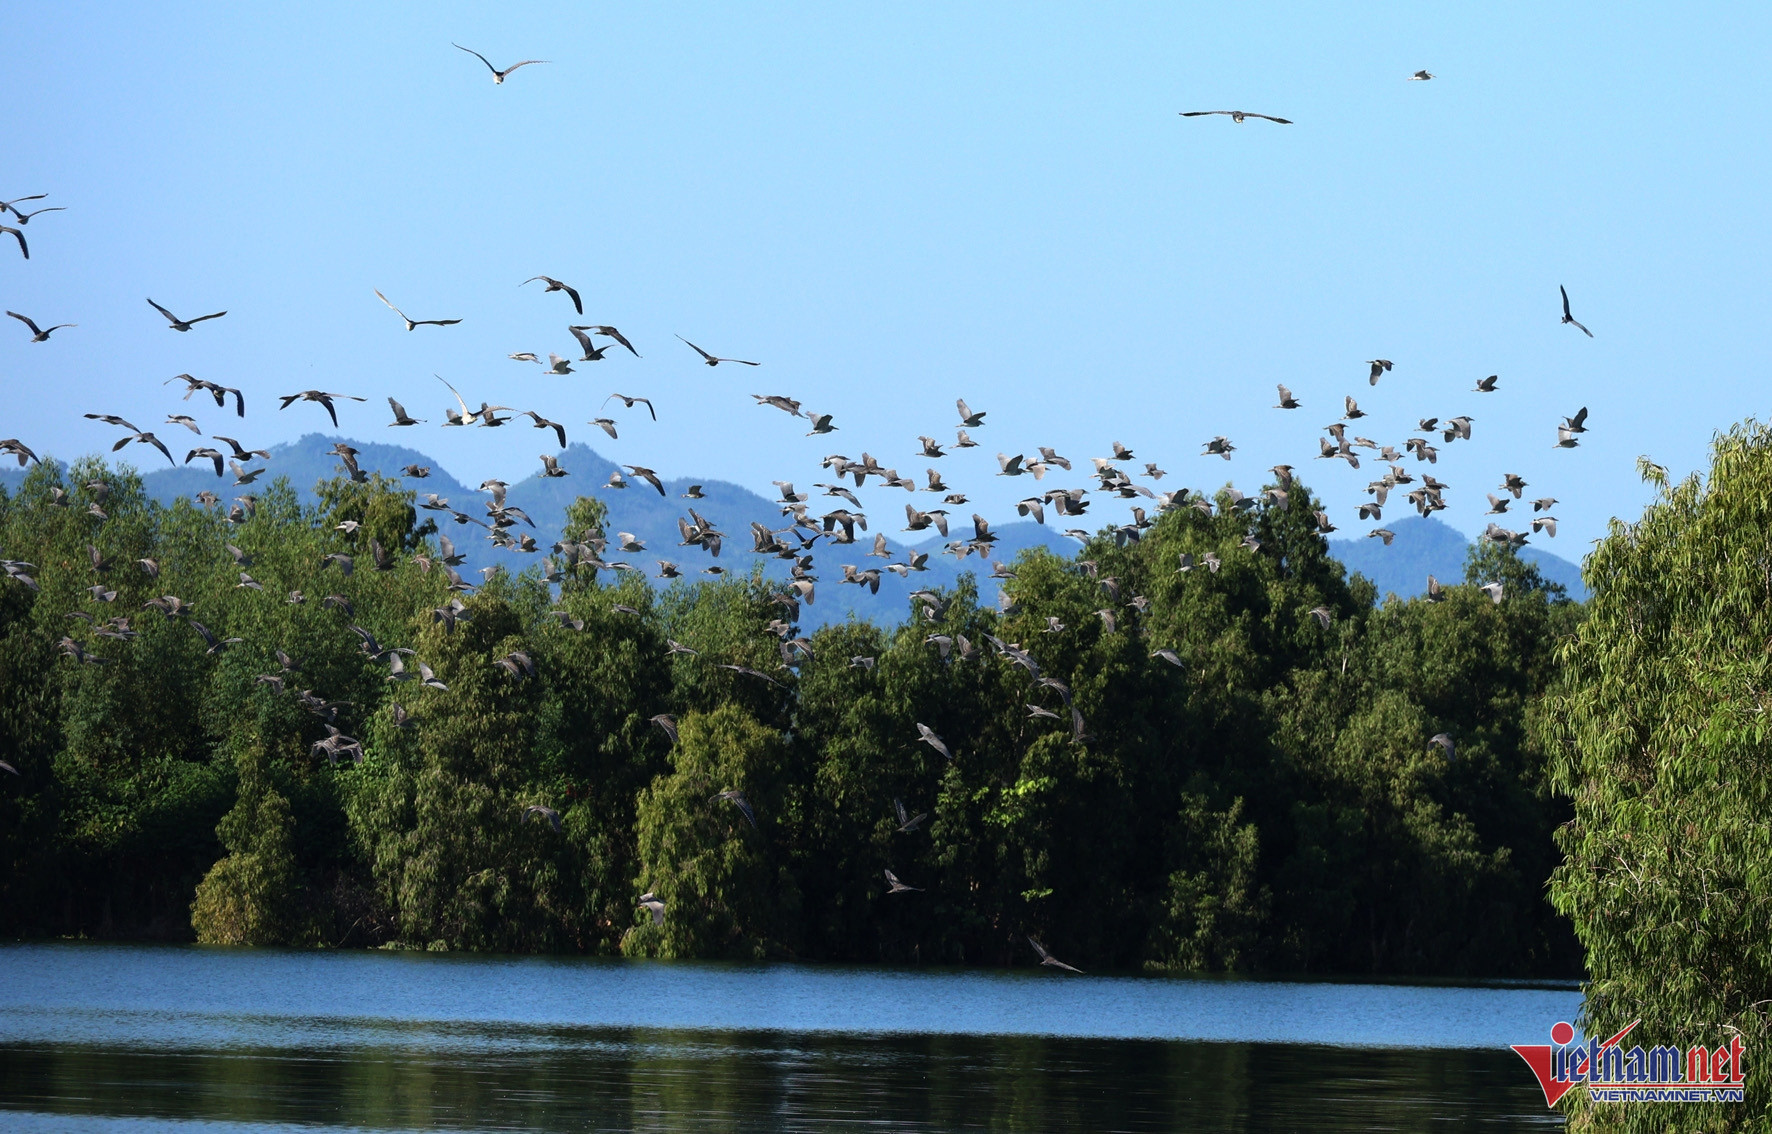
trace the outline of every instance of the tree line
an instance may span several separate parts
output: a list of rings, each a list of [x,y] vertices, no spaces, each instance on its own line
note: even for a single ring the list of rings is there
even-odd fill
[[[0,494],[0,607],[0,752],[19,774],[0,776],[0,932],[285,944],[987,965],[1030,963],[1029,935],[1081,968],[1574,976],[1582,963],[1572,924],[1545,899],[1573,789],[1555,780],[1544,707],[1585,611],[1504,548],[1474,549],[1464,582],[1429,598],[1383,601],[1330,557],[1304,485],[1292,484],[1292,508],[1234,498],[1166,511],[1136,539],[1104,532],[1069,558],[1038,549],[1017,557],[1001,603],[981,606],[973,582],[913,594],[899,626],[848,620],[803,636],[794,627],[806,601],[756,570],[671,586],[563,556],[453,590],[432,525],[395,481],[328,480],[307,505],[282,481],[241,509],[149,500],[132,470],[91,461],[36,467],[15,495]],[[594,546],[603,518],[599,502],[581,497],[567,514],[567,541]],[[637,901],[648,891],[666,903],[661,925]],[[919,724],[941,737],[952,759],[920,740]],[[888,894],[886,869],[919,891]]]

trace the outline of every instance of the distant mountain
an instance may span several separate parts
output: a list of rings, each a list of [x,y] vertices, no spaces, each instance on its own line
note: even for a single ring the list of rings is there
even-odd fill
[[[1443,582],[1462,582],[1470,543],[1456,530],[1434,518],[1408,517],[1388,525],[1397,534],[1389,547],[1376,538],[1329,539],[1330,552],[1351,572],[1358,572],[1375,582],[1380,600],[1389,593],[1405,598],[1424,593],[1429,573]],[[1530,544],[1518,551],[1519,558],[1535,563],[1546,580],[1563,585],[1570,597],[1583,602],[1588,596],[1577,565]]]
[[[646,552],[621,556],[655,575],[659,558],[673,561],[691,578],[713,563],[742,574],[756,561],[751,552],[750,522],[782,527],[781,506],[737,484],[700,480],[706,499],[692,502],[681,497],[694,478],[665,479],[665,497],[632,476],[626,489],[609,488],[606,478],[619,466],[580,442],[562,452],[558,465],[570,474],[559,479],[531,475],[509,485],[506,499],[535,519],[534,539],[544,550],[562,537],[566,507],[581,494],[598,497],[609,507],[608,538],[630,532],[646,545]],[[976,574],[982,601],[994,603],[999,589],[987,564],[973,557],[962,566],[940,552],[946,541],[935,534],[909,548],[930,553],[927,570],[904,581],[887,574],[877,596],[858,586],[838,585],[836,564],[852,561],[859,569],[904,561],[905,544],[896,539],[903,502],[927,502],[908,493],[902,502],[891,491],[875,488],[871,531],[834,559],[822,554],[817,601],[802,613],[809,629],[853,614],[887,624],[898,623],[908,612],[907,593],[922,586],[952,586],[963,570]],[[1459,532],[1434,518],[1406,518],[1391,525],[1397,536],[1389,547],[1370,539],[1329,540],[1332,556],[1377,583],[1379,595],[1412,596],[1423,592],[1428,573],[1446,581],[1461,581],[1469,544]],[[483,516],[485,493],[463,484],[418,450],[385,443],[350,441],[360,451],[359,466],[393,475],[408,464],[431,468],[428,478],[404,480],[423,504],[431,493],[472,517]],[[315,433],[273,448],[262,483],[284,476],[310,502],[314,484],[344,471],[328,450],[338,438]],[[149,493],[164,503],[210,489],[227,498],[247,490],[232,490],[232,473],[217,479],[208,464],[197,462],[183,468],[149,469],[142,477]],[[519,571],[535,559],[491,548],[474,525],[456,525],[447,512],[425,511],[466,555],[468,572],[499,563]],[[1049,527],[1024,520],[997,528],[996,561],[1009,562],[1026,547],[1045,546],[1068,555],[1077,545]],[[677,521],[691,505],[728,535],[722,556],[716,561],[697,547],[681,547]],[[1587,598],[1576,565],[1530,545],[1520,555],[1537,563],[1547,579],[1564,585],[1572,598]],[[887,531],[891,559],[870,558],[874,532]],[[25,470],[0,468],[0,486],[15,489]],[[970,515],[956,515],[953,537],[970,534]],[[786,563],[771,558],[765,566],[769,576],[786,578]],[[813,497],[816,512],[845,504],[840,498]]]

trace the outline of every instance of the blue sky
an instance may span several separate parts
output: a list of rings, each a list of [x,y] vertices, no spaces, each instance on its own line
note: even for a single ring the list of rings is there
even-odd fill
[[[276,411],[273,396],[312,386],[371,398],[341,411],[343,433],[413,444],[466,480],[527,475],[548,448],[528,426],[440,432],[444,374],[468,396],[547,413],[611,458],[753,486],[821,480],[820,456],[867,451],[921,478],[916,436],[952,437],[956,395],[989,412],[977,448],[934,463],[1000,523],[1034,484],[994,478],[994,454],[1051,445],[1082,465],[1119,439],[1170,472],[1160,486],[1257,488],[1274,462],[1297,464],[1347,535],[1374,469],[1308,459],[1348,393],[1372,414],[1349,431],[1400,445],[1420,416],[1473,415],[1475,439],[1444,448],[1434,474],[1452,485],[1443,519],[1474,535],[1504,471],[1559,499],[1560,538],[1534,542],[1576,559],[1612,516],[1635,517],[1648,495],[1632,466],[1644,452],[1679,474],[1703,465],[1712,433],[1764,408],[1768,13],[1744,7],[990,4],[843,11],[828,5],[111,6],[15,5],[0,76],[14,118],[0,198],[45,191],[68,209],[30,222],[31,262],[0,251],[0,304],[44,321],[80,323],[42,345],[0,326],[8,399],[0,431],[63,458],[107,448],[115,433],[78,415],[116,412],[145,427],[176,411],[257,447],[329,426],[317,406]],[[569,353],[569,301],[517,283],[542,272],[580,288],[588,321],[620,326],[641,349],[553,378],[505,357],[514,350]],[[178,397],[161,381],[183,370],[248,391],[247,422]],[[613,390],[653,397],[658,424],[622,412],[618,443],[582,425]],[[831,438],[750,400],[785,393],[837,418]],[[1292,126],[1177,117],[1182,109],[1248,108],[1294,119]],[[228,309],[229,316],[177,335],[142,301],[149,295],[183,315]],[[1591,429],[1578,450],[1553,451],[1557,420],[1587,404]],[[505,63],[541,57],[501,87],[451,39]],[[461,326],[406,333],[372,287],[416,317],[462,317]],[[763,367],[703,367],[674,334]],[[1558,325],[1560,283],[1595,339]],[[385,395],[432,424],[389,431]],[[1197,454],[1218,433],[1240,446],[1231,463]],[[1274,411],[1275,382],[1288,384],[1306,408]],[[905,498],[871,486],[863,500],[896,513]],[[1365,380],[1371,357],[1397,362],[1375,390]]]

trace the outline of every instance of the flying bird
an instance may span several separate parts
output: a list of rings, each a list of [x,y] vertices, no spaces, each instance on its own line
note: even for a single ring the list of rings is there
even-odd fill
[[[1393,370],[1393,363],[1386,359],[1367,360],[1370,367],[1369,384],[1376,386],[1382,374]]]
[[[389,427],[409,426],[422,423],[422,419],[415,419],[410,417],[401,404],[389,396],[387,400],[394,415],[394,420],[389,423]]]
[[[917,723],[920,742],[926,743],[951,763],[953,758],[946,744],[938,734],[927,726],[921,723]]]
[[[53,325],[45,329],[39,327],[31,318],[13,311],[7,310],[6,314],[24,323],[32,333],[31,342],[47,342],[54,331],[59,329],[79,326],[76,324],[69,323]]]
[[[578,291],[572,287],[560,281],[544,275],[539,275],[524,281],[519,286],[524,286],[528,283],[540,280],[545,283],[544,294],[556,291],[564,292],[573,303],[577,313],[583,315],[582,303]]]
[[[754,830],[756,826],[753,808],[741,790],[732,789],[720,792],[710,798],[714,800],[726,800],[737,806]]]
[[[884,869],[883,874],[890,888],[888,893],[913,892],[921,892],[921,888],[910,886],[904,883],[889,869]]]
[[[715,356],[710,354],[699,347],[678,335],[677,337],[688,345],[700,355],[708,366],[713,367],[722,362],[729,362],[752,366],[760,366],[757,362]]]
[[[407,332],[413,331],[418,325],[427,325],[446,326],[460,323],[462,319],[426,320],[413,320],[405,315],[400,309],[396,307],[377,289],[372,289],[379,299],[399,316],[406,325]]]
[[[1041,960],[1041,965],[1053,967],[1080,974],[1082,970],[1076,968],[1057,959],[1046,950],[1037,939],[1030,936],[1027,939]]]
[[[182,320],[150,298],[146,301],[168,320],[173,330],[181,332],[188,332],[194,324],[204,321],[219,318],[227,314],[226,310],[189,320]]]
[[[630,341],[615,327],[604,325],[582,325],[570,329],[581,331],[587,331],[593,334],[611,338],[628,350],[636,357],[640,357]]]
[[[324,392],[316,390],[308,390],[280,397],[280,410],[285,409],[298,400],[319,403],[327,410],[336,429],[338,423],[335,407],[333,403],[333,399],[342,398],[363,402],[366,398],[350,395]]]
[[[1426,69],[1419,70],[1408,77],[1408,81],[1426,81],[1434,79],[1436,77]]]
[[[1592,333],[1581,323],[1572,317],[1569,299],[1565,288],[1559,284],[1562,301],[1562,313],[1561,323],[1575,326],[1589,337],[1593,337]]]
[[[651,916],[655,926],[663,926],[665,918],[666,903],[651,892],[647,892],[640,897],[639,903],[642,908],[646,909]]]
[[[1181,116],[1190,117],[1218,115],[1228,116],[1235,122],[1240,124],[1248,118],[1257,118],[1280,124],[1292,124],[1291,120],[1259,113],[1236,110],[1215,110],[1211,111],[1180,112]]]
[[[578,361],[602,361],[609,350],[613,349],[613,345],[606,345],[599,347],[594,343],[584,328],[573,325],[568,328],[570,332],[580,345],[584,355]]]
[[[452,42],[453,47],[473,55],[486,65],[494,78],[495,85],[502,85],[508,75],[525,65],[550,63],[546,60],[525,60],[515,63],[501,71],[493,66],[484,56],[477,52]]]
[[[1301,403],[1297,401],[1290,390],[1283,384],[1277,385],[1279,401],[1275,408],[1290,410],[1299,408]]]
[[[656,412],[650,399],[636,396],[630,396],[618,393],[612,393],[605,401],[604,406],[610,400],[621,400],[624,404],[624,408],[631,409],[635,403],[645,404],[653,420],[657,421]]]

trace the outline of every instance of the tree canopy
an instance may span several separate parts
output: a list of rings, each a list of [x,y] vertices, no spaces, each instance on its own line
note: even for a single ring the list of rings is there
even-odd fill
[[[0,556],[31,565],[30,580],[0,579],[0,742],[20,775],[0,778],[0,929],[13,934],[158,935],[228,942],[973,964],[1030,963],[1029,934],[1081,967],[1492,975],[1575,974],[1575,940],[1543,894],[1568,804],[1552,794],[1534,714],[1582,610],[1506,551],[1480,551],[1442,600],[1385,601],[1329,557],[1304,485],[1292,484],[1291,507],[1224,494],[1094,538],[1068,558],[1033,549],[1010,564],[1000,606],[980,606],[974,582],[913,592],[899,625],[846,621],[802,636],[796,616],[818,593],[785,592],[757,571],[664,586],[564,549],[529,570],[460,582],[397,482],[332,480],[307,508],[280,482],[243,509],[152,503],[129,472],[91,461],[66,473],[42,466],[0,508]],[[568,512],[568,544],[601,543],[601,506],[582,499]],[[666,904],[662,926],[637,900],[648,891]],[[1505,587],[1500,603],[1475,585],[1496,579]],[[890,893],[886,870],[916,890]]]

